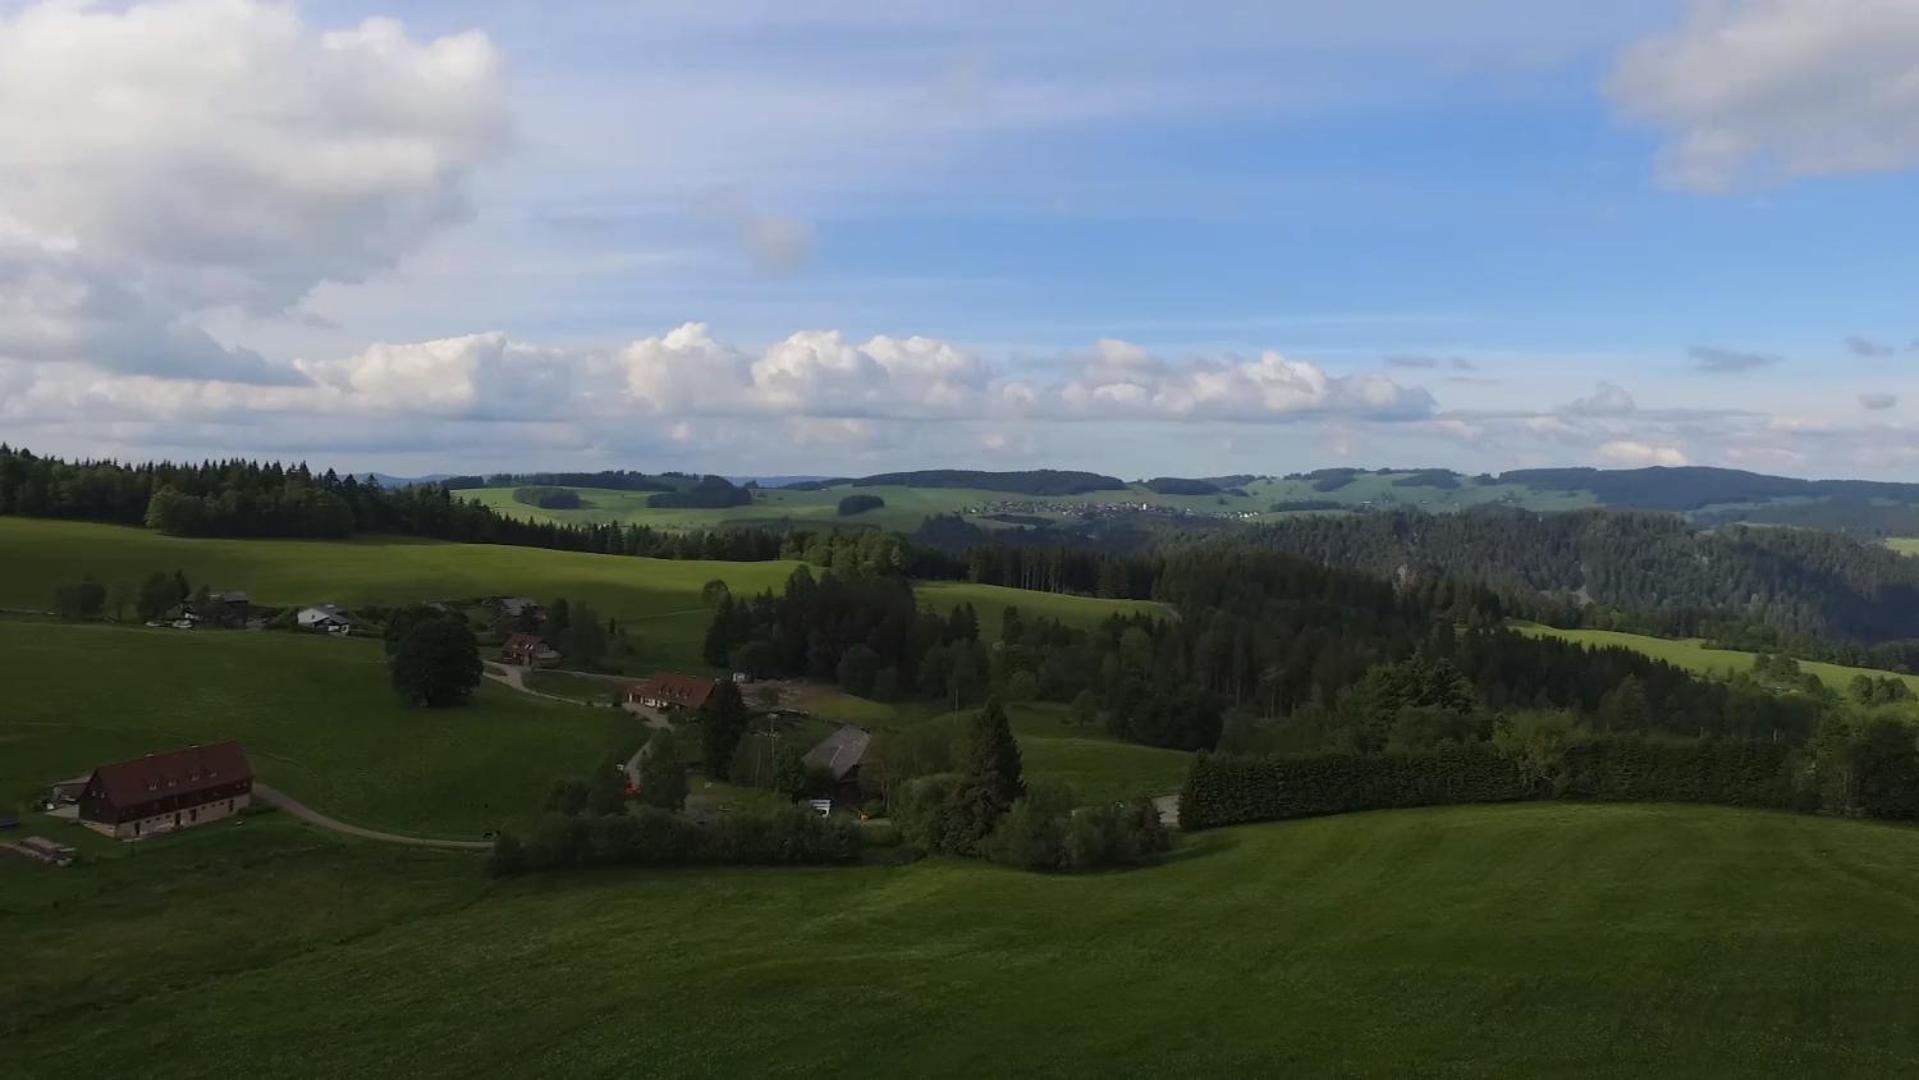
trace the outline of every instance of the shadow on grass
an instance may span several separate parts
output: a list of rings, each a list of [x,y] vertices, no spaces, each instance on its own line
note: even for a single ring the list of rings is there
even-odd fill
[[[1162,864],[1181,863],[1216,856],[1233,850],[1240,846],[1240,839],[1229,831],[1212,830],[1195,833],[1174,833],[1177,838],[1175,848],[1162,860]]]

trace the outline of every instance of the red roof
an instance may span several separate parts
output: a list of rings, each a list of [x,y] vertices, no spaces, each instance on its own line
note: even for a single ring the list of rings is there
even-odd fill
[[[513,633],[504,641],[503,651],[535,655],[548,648],[547,643],[538,635],[527,633]]]
[[[716,680],[667,672],[659,672],[642,682],[629,687],[627,694],[629,700],[651,698],[664,700],[684,707],[696,709],[702,707],[718,685]]]
[[[161,797],[179,797],[252,779],[251,765],[237,740],[205,746],[198,746],[97,767],[90,778],[88,790],[96,790],[113,806],[124,807],[149,802]]]

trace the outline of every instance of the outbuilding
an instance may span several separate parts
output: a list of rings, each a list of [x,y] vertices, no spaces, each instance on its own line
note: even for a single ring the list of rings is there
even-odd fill
[[[239,742],[198,746],[97,767],[78,796],[79,821],[99,833],[121,839],[132,839],[206,823],[231,816],[249,805],[253,779],[249,762]]]

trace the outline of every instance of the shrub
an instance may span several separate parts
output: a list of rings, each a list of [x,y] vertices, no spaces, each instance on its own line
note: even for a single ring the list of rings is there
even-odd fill
[[[1369,755],[1346,753],[1252,757],[1202,753],[1196,757],[1181,793],[1180,818],[1182,828],[1192,830],[1243,822],[1289,819],[1371,809],[1526,799],[1533,789],[1513,762],[1489,746],[1445,747],[1419,755],[1391,752]]]
[[[884,507],[885,503],[882,497],[869,494],[854,494],[842,498],[838,505],[838,515],[844,517],[854,516],[872,510]]]
[[[984,844],[984,854],[993,862],[1031,871],[1053,871],[1062,868],[1064,853],[1062,819],[1038,808],[1026,798],[1015,802]]]

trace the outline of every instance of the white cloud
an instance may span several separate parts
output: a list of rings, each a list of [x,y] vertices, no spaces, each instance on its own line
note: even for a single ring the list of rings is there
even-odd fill
[[[1647,466],[1682,466],[1688,464],[1688,458],[1683,451],[1675,447],[1654,445],[1632,440],[1615,440],[1601,445],[1597,451],[1597,459],[1605,464],[1630,467]]]
[[[1715,374],[1736,374],[1779,364],[1783,358],[1776,355],[1711,346],[1693,346],[1688,349],[1688,355],[1700,371]]]
[[[1581,416],[1618,416],[1633,413],[1637,407],[1634,397],[1623,388],[1608,382],[1602,381],[1597,383],[1593,394],[1587,397],[1576,399],[1561,407],[1561,412]]]
[[[193,322],[211,308],[282,311],[323,281],[352,281],[389,266],[463,211],[463,180],[501,142],[504,126],[498,59],[485,36],[471,33],[416,43],[395,20],[375,19],[345,30],[323,31],[306,26],[290,6],[243,0],[161,0],[120,10],[57,2],[37,3],[0,18],[0,281],[9,299],[0,308],[0,357],[82,362],[124,371],[260,381],[290,378],[247,352],[220,347]]]
[[[512,342],[501,332],[492,332],[418,343],[373,345],[355,355],[338,361],[296,363],[317,384],[339,392],[356,407],[372,412],[511,417],[519,419],[541,419],[565,415],[567,402],[586,384],[580,377],[596,370],[591,357]]]
[[[1685,25],[1637,43],[1623,53],[1609,87],[1616,102],[1629,113],[1665,129],[1669,137],[1663,169],[1673,183],[1705,191],[1724,191],[1749,174],[1824,175],[1905,169],[1919,162],[1919,5],[1907,0],[1695,0]]]
[[[1067,415],[1104,418],[1283,420],[1308,416],[1343,415],[1376,419],[1417,419],[1431,415],[1435,404],[1429,392],[1419,387],[1407,388],[1386,377],[1374,375],[1333,376],[1312,363],[1288,360],[1275,351],[1264,352],[1256,359],[1200,358],[1175,365],[1125,341],[1103,340],[1088,361],[1056,393]]]

